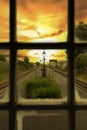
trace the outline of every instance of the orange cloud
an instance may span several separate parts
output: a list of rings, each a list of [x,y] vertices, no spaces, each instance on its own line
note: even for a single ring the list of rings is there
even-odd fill
[[[27,37],[31,39],[31,37],[35,38],[48,36],[50,35],[51,37],[55,35],[53,34],[57,35],[55,34],[59,35],[62,34],[62,32],[66,32],[67,30],[67,1],[61,0],[62,1],[52,0],[28,0],[18,0],[17,3],[17,29],[18,39],[19,41],[19,36],[23,36],[23,32]],[[60,30],[63,30],[59,33],[61,34],[58,33]],[[43,26],[43,31],[42,29]],[[31,35],[32,32],[32,37]],[[29,32],[30,30],[30,34]]]
[[[59,60],[67,60],[67,55],[65,51],[66,50],[59,50],[58,52],[51,55],[52,58]]]
[[[17,0],[17,38],[18,41],[25,41],[30,42],[28,41],[33,41],[32,36],[33,38],[37,37],[36,38],[40,37],[41,38],[46,36],[48,37],[50,36],[55,38],[60,41],[66,41],[67,39],[67,27],[68,5],[68,1],[66,0]],[[0,41],[1,42],[5,41],[4,42],[9,40],[9,0],[1,0],[0,3]],[[81,21],[83,21],[87,23],[87,0],[82,0],[84,1],[79,0],[75,0],[75,24],[76,24]],[[60,33],[56,34],[60,31],[62,32]],[[42,28],[43,26],[43,30]]]

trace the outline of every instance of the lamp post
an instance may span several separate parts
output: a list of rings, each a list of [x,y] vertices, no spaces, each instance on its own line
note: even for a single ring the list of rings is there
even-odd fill
[[[46,77],[46,69],[45,62],[46,52],[44,50],[42,54],[43,54],[43,66],[42,73],[42,77]]]

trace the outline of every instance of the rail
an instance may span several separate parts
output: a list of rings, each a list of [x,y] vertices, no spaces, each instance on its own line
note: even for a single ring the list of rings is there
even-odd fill
[[[6,91],[8,85],[9,87],[9,80],[7,80],[1,83],[0,84],[0,98],[3,98],[4,94],[5,90]],[[87,83],[85,83],[75,78],[75,84],[77,84],[77,87],[81,89],[83,88],[85,92],[85,89],[87,92]],[[36,70],[37,68],[34,69],[29,71],[22,72],[24,73],[19,73],[17,76],[16,80],[19,80],[23,78],[30,73]],[[60,74],[66,78],[68,77],[68,74],[63,72],[60,70],[55,68],[51,68],[52,70]]]
[[[82,87],[87,90],[87,83],[84,82],[79,80],[80,79],[75,78],[75,83],[81,87]],[[56,72],[67,78],[68,76],[69,75],[65,73],[60,70],[55,68],[50,68],[52,69]]]
[[[7,80],[0,83],[0,99],[3,98],[4,94],[4,93],[9,85],[9,80]],[[28,71],[22,72],[24,73],[19,73],[17,76],[16,80],[19,80],[23,78],[29,74],[30,73],[31,73],[37,69],[38,68],[33,68],[35,69],[32,69]]]

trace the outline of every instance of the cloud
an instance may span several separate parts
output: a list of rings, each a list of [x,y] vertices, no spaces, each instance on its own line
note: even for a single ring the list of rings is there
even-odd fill
[[[32,0],[18,0],[17,5],[17,34],[19,34],[19,32],[24,32],[27,38],[28,37],[32,36],[31,35],[31,34],[35,37],[40,36],[41,37],[49,36],[60,35],[60,33],[62,33],[67,30],[67,1],[61,0],[34,0],[36,1]],[[31,31],[30,36],[29,35],[29,33],[27,36],[27,32],[28,32]],[[41,26],[42,26],[44,30],[42,30]],[[26,21],[25,23],[22,21]],[[37,33],[37,36],[36,35],[35,33]],[[24,33],[20,33],[22,34]],[[63,31],[60,31],[61,30]]]
[[[35,31],[37,33],[38,31],[39,35],[41,33],[40,31],[42,30],[37,31],[37,29],[40,27],[38,26],[43,26],[44,30],[46,30],[46,34],[45,35],[51,35],[53,36],[57,34],[58,35],[60,35],[56,33],[60,31],[60,30],[64,30],[60,32],[62,33],[67,30],[67,0],[17,0],[17,35],[19,36],[16,38],[20,40],[18,41],[28,41],[29,37],[29,36],[26,32],[24,36],[23,33],[19,33],[22,32]],[[1,17],[0,26],[0,41],[4,41],[9,39],[9,0],[2,0],[4,1],[0,1],[0,9],[4,11],[1,11],[0,14],[0,19]],[[50,33],[48,34],[48,29]],[[35,32],[34,34],[36,35]]]
[[[56,53],[51,55],[52,58],[59,59],[59,60],[62,59],[66,59],[66,54],[64,50],[61,50]]]
[[[39,35],[41,32],[39,29],[37,32],[38,27],[41,28],[38,26],[43,26],[43,27],[46,31],[45,35],[43,36],[51,35],[49,36],[59,35],[61,34],[61,37],[67,30],[67,24],[68,18],[67,20],[68,14],[67,15],[68,5],[68,1],[66,0],[17,0],[17,33],[19,41],[29,41],[29,35],[26,33],[23,35],[24,34],[19,32],[27,32],[29,31],[34,32],[35,36],[38,31]],[[0,41],[8,41],[9,39],[9,7],[10,1],[8,0],[4,0],[0,1],[0,10],[4,10],[2,11],[0,11]],[[87,0],[82,0],[84,1],[79,0],[75,0],[75,22],[76,24],[81,21],[83,21],[87,23]],[[60,30],[61,32],[60,34],[58,33]],[[49,30],[50,33],[46,32]],[[44,33],[43,31],[42,34]],[[33,36],[33,33],[32,34]]]

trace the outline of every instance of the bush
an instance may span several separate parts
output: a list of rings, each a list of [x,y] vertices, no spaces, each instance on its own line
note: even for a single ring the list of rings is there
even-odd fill
[[[86,24],[83,22],[78,22],[80,23],[76,26],[75,31],[75,33],[76,37],[80,39],[81,40],[87,40],[87,24]]]
[[[78,73],[85,73],[87,70],[87,53],[83,53],[79,55],[78,55],[75,61],[75,71]]]
[[[26,82],[24,88],[24,97],[29,98],[61,98],[62,96],[61,90],[60,89],[58,85],[53,79],[45,78],[39,78],[41,79],[37,79],[31,80]]]

